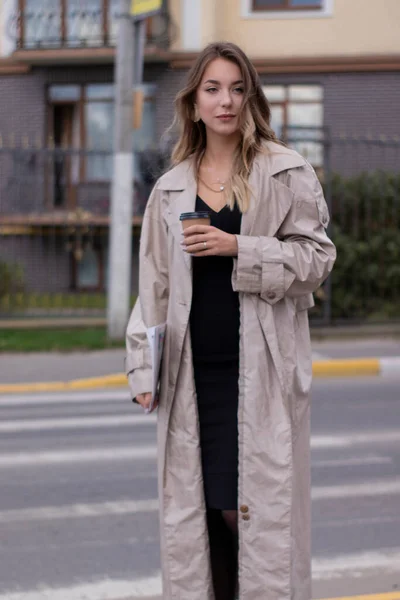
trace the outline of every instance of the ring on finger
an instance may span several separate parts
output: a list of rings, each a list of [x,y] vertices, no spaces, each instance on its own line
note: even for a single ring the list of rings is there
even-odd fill
[[[204,248],[207,248],[207,242],[205,241],[202,243],[204,244]]]

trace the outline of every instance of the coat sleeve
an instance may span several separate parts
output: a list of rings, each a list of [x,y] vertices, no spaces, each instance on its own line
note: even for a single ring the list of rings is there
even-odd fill
[[[289,185],[293,193],[292,206],[275,237],[237,236],[238,248],[238,255],[234,262],[232,284],[235,291],[259,294],[271,304],[278,302],[286,295],[296,297],[314,292],[328,276],[336,259],[336,250],[334,244],[328,237],[326,231],[329,221],[328,209],[323,194],[321,186],[313,169],[307,164],[289,175]]]
[[[146,333],[148,328],[166,321],[167,315],[169,292],[168,261],[168,244],[166,227],[161,216],[160,196],[156,185],[148,201],[143,219],[140,241],[139,262],[139,296],[133,309],[128,325],[126,335],[126,353],[125,366],[132,398],[134,398],[139,394],[151,391],[152,387],[151,357]]]

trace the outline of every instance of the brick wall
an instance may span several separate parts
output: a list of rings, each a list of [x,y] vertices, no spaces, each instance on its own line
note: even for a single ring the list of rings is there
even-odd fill
[[[400,134],[400,121],[396,117],[397,107],[400,102],[400,72],[390,72],[372,73],[348,73],[285,75],[262,75],[262,84],[321,84],[324,88],[324,110],[325,124],[331,127],[333,132],[359,133],[368,131],[373,134],[380,134],[393,135],[396,129]]]
[[[345,73],[300,75],[262,76],[262,84],[321,84],[324,89],[324,124],[328,127],[333,138],[345,134],[349,137],[359,136],[388,137],[400,136],[400,121],[397,108],[400,104],[400,72],[389,72],[375,73]],[[386,146],[378,146],[361,142],[343,144],[338,142],[332,145],[330,166],[332,170],[340,172],[345,175],[360,171],[381,168],[399,170],[400,148]]]
[[[0,133],[3,137],[3,141],[6,145],[11,134],[15,135],[16,140],[25,135],[32,139],[39,135],[44,136],[46,110],[45,101],[45,87],[46,81],[44,72],[40,70],[34,70],[26,75],[6,75],[0,77]]]
[[[363,133],[393,135],[400,133],[400,123],[397,113],[397,108],[400,104],[400,72],[388,73],[348,73],[297,75],[262,75],[263,84],[318,83],[324,86],[324,112],[325,124],[331,128],[332,132]],[[107,65],[84,67],[54,67],[46,69],[35,69],[27,75],[5,76],[0,77],[0,132],[4,137],[12,133],[31,136],[44,133],[46,109],[45,102],[45,93],[46,85],[52,83],[70,83],[111,82],[113,77],[113,66]],[[173,99],[183,84],[187,71],[170,69],[164,65],[149,65],[145,69],[145,82],[157,82],[158,88],[156,107],[157,136],[160,137],[173,119]]]
[[[344,74],[283,75],[262,76],[263,84],[318,83],[324,86],[324,122],[335,136],[343,132],[349,134],[363,134],[392,136],[400,134],[400,121],[397,116],[400,103],[400,73],[358,73]],[[0,132],[5,139],[12,132],[18,137],[22,135],[44,135],[46,118],[45,88],[50,83],[112,82],[114,68],[110,66],[36,68],[28,75],[0,77]],[[70,271],[68,255],[58,241],[53,248],[44,240],[19,237],[2,239],[2,254],[24,265],[29,287],[36,289],[67,290],[70,282]],[[170,69],[161,64],[152,64],[145,67],[145,81],[158,84],[156,103],[156,129],[158,140],[173,120],[173,101],[176,94],[183,85],[187,71]],[[332,150],[332,169],[346,171],[350,158],[365,169],[371,161],[375,164],[380,159],[398,169],[399,153],[388,155],[378,149],[374,154],[364,147],[356,150],[350,146],[345,153],[338,147]],[[132,289],[137,292],[138,254],[138,240],[135,236],[133,243],[134,263],[132,269]]]

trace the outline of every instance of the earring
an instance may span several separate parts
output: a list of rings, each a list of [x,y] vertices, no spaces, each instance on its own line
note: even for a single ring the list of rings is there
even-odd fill
[[[194,116],[193,121],[196,123],[200,121],[200,117],[197,105],[195,103],[194,108]]]

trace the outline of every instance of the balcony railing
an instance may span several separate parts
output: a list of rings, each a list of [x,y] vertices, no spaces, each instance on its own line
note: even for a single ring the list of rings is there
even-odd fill
[[[120,17],[119,0],[18,0],[18,11],[10,20],[9,33],[15,37],[17,49],[44,49],[109,47],[115,45],[118,21]],[[168,48],[170,41],[171,28],[167,11],[147,20],[147,43],[159,47]]]

